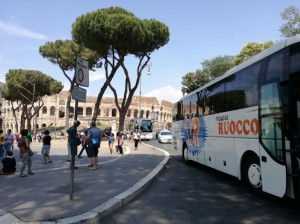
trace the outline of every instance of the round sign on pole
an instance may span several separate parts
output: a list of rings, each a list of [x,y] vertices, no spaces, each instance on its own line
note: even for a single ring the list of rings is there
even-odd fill
[[[78,78],[79,82],[83,82],[84,78],[84,74],[82,69],[80,68],[78,71]]]
[[[88,87],[89,85],[89,76],[88,61],[84,60],[78,56],[77,55],[76,64],[75,79],[75,83],[82,86]]]

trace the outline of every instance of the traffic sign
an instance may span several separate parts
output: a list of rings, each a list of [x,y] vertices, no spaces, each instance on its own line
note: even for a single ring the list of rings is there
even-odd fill
[[[87,90],[78,86],[74,85],[74,87],[72,93],[72,98],[75,100],[77,100],[81,102],[86,102],[86,96]]]
[[[82,86],[88,87],[89,85],[89,76],[88,61],[84,60],[78,56],[77,55],[76,62],[75,79],[75,83]]]

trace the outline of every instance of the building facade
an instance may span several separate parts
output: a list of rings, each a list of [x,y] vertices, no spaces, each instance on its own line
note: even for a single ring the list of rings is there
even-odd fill
[[[134,96],[131,104],[127,112],[125,123],[125,127],[129,123],[130,119],[138,117],[147,118],[152,118],[154,121],[155,128],[159,129],[160,128],[166,127],[171,123],[172,117],[172,111],[173,103],[166,101],[158,101],[156,97],[146,97]],[[31,126],[33,130],[43,127],[61,127],[65,126],[66,102],[67,104],[68,91],[62,91],[61,93],[51,96],[47,96],[43,97],[44,104],[35,117],[31,121]],[[98,115],[97,120],[110,125],[114,123],[118,126],[119,116],[119,112],[116,106],[114,98],[110,97],[103,97],[99,108],[100,112]],[[96,99],[96,97],[87,96],[86,102],[78,102],[78,115],[77,119],[81,121],[81,127],[88,127],[93,115]],[[12,112],[11,103],[6,100],[1,98],[1,107],[0,124],[3,130],[11,129],[13,133],[17,132],[15,123],[15,119]],[[70,125],[73,123],[75,102],[72,99],[69,117]],[[16,113],[17,121],[20,128],[20,119],[21,113],[17,109]]]

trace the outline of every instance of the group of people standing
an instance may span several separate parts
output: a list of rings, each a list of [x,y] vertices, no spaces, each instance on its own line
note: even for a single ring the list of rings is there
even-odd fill
[[[10,130],[9,128],[6,134],[4,134],[3,130],[0,130],[0,159],[2,159],[5,154],[5,152],[7,152],[14,148],[13,147],[14,137],[11,132],[11,128]]]
[[[9,128],[6,134],[4,134],[3,130],[0,130],[0,160],[2,163],[4,168],[0,169],[0,175],[6,174],[10,174],[15,172],[16,170],[16,161],[14,157],[13,158],[13,153],[12,151],[13,147],[14,137],[11,132],[11,128],[10,130]],[[5,157],[3,156],[6,155]]]
[[[117,137],[115,140],[114,133],[111,133],[110,136],[106,136],[108,137],[108,141],[110,152],[110,154],[113,154],[113,148],[115,147],[117,153],[123,154],[123,143],[124,135],[122,131],[118,131],[116,135]],[[134,143],[135,149],[136,151],[138,147],[138,143],[140,142],[140,134],[137,129],[136,128],[132,134],[133,139]],[[126,134],[126,137],[130,142],[131,136],[129,137],[128,131]]]
[[[68,136],[68,151],[69,155],[73,156],[77,155],[77,146],[82,143],[83,148],[80,152],[78,156],[80,158],[83,151],[84,150],[86,150],[88,156],[91,160],[91,164],[88,166],[90,170],[96,170],[97,168],[98,160],[98,156],[101,140],[101,132],[100,128],[96,127],[96,122],[92,121],[91,123],[90,121],[90,128],[84,133],[86,133],[83,140],[81,139],[80,141],[80,136],[78,136],[77,127],[81,124],[79,120],[75,120],[74,125],[67,130]],[[73,165],[75,164],[70,163],[70,169],[74,168],[75,169],[79,168]]]
[[[84,132],[81,136],[78,136],[77,129],[81,121],[75,120],[73,125],[67,130],[68,136],[68,151],[69,157],[77,155],[77,146],[82,143],[82,148],[78,156],[79,159],[85,149],[88,156],[91,160],[91,164],[88,166],[90,170],[96,170],[98,163],[98,156],[101,140],[101,129],[96,126],[96,122],[90,122],[90,128]],[[0,174],[13,174],[16,170],[16,161],[11,150],[13,147],[14,138],[9,129],[6,135],[0,129],[0,158],[3,164],[3,168],[0,170]],[[32,156],[33,154],[30,145],[32,138],[27,129],[21,130],[21,136],[17,139],[18,147],[20,151],[20,156],[22,164],[20,171],[20,177],[25,177],[27,176],[24,172],[27,166],[27,174],[29,175],[33,175],[32,168]],[[109,150],[112,155],[115,147],[117,153],[123,154],[123,131],[118,131],[115,138],[113,132],[108,136],[104,133],[108,138]],[[42,147],[41,153],[43,157],[44,164],[53,163],[50,157],[51,141],[50,131],[45,130],[42,137],[43,146]],[[132,134],[132,138],[134,142],[135,149],[138,149],[138,143],[140,140],[140,134],[136,128]],[[70,168],[78,169],[74,165],[74,163],[70,163]],[[4,149],[6,152],[6,157],[2,160]]]
[[[21,162],[20,177],[25,177],[27,176],[24,172],[27,166],[27,175],[35,175],[32,171],[32,157],[33,153],[30,147],[32,141],[32,137],[30,133],[27,129],[23,129],[20,133],[22,135],[17,137],[15,142],[17,142],[20,154]],[[5,149],[6,152],[6,158],[1,158],[3,166],[0,170],[0,175],[10,174],[14,174],[16,170],[16,161],[13,155],[13,150],[12,152],[13,147],[14,139],[10,129],[4,137],[2,129],[0,132],[0,143],[2,147],[0,149],[3,155]],[[43,142],[42,153],[45,163],[49,160],[48,162],[50,163],[52,162],[49,155],[51,138],[47,129],[44,133]],[[5,141],[5,144],[2,142]]]

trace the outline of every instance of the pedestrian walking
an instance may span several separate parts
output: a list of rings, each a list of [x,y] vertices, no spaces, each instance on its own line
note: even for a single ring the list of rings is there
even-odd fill
[[[52,138],[51,139],[50,132],[47,130],[44,131],[44,136],[42,140],[43,145],[42,148],[41,152],[43,156],[44,162],[44,164],[51,163],[52,163],[52,161],[50,157],[51,142]],[[48,158],[48,162],[47,160]]]
[[[101,129],[96,127],[96,122],[92,121],[90,125],[90,129],[88,131],[87,139],[88,143],[88,147],[87,154],[88,152],[88,157],[91,158],[91,164],[89,165],[89,169],[94,170],[98,169],[97,168],[97,159],[101,141]]]
[[[117,137],[117,144],[118,150],[120,154],[123,154],[123,132],[121,131],[122,132],[118,132]]]
[[[136,128],[133,134],[133,137],[135,149],[136,151],[138,147],[138,143],[140,140],[140,134]]]
[[[29,141],[27,137],[28,133],[28,131],[27,129],[23,129],[21,132],[21,138],[19,139],[18,146],[20,150],[20,155],[22,163],[21,169],[20,172],[20,177],[25,177],[27,176],[23,173],[27,165],[28,168],[27,173],[31,175],[35,174],[32,171],[32,162],[30,145]]]
[[[113,154],[113,149],[115,141],[114,133],[111,133],[108,139],[109,148],[110,152],[110,154]]]
[[[81,158],[81,156],[84,150],[87,150],[88,145],[87,144],[87,140],[86,142],[87,138],[87,131],[84,131],[82,135],[81,136],[81,140],[82,148],[79,154],[78,153],[78,158]]]
[[[129,143],[131,141],[131,137],[129,129],[126,133],[126,138]]]

